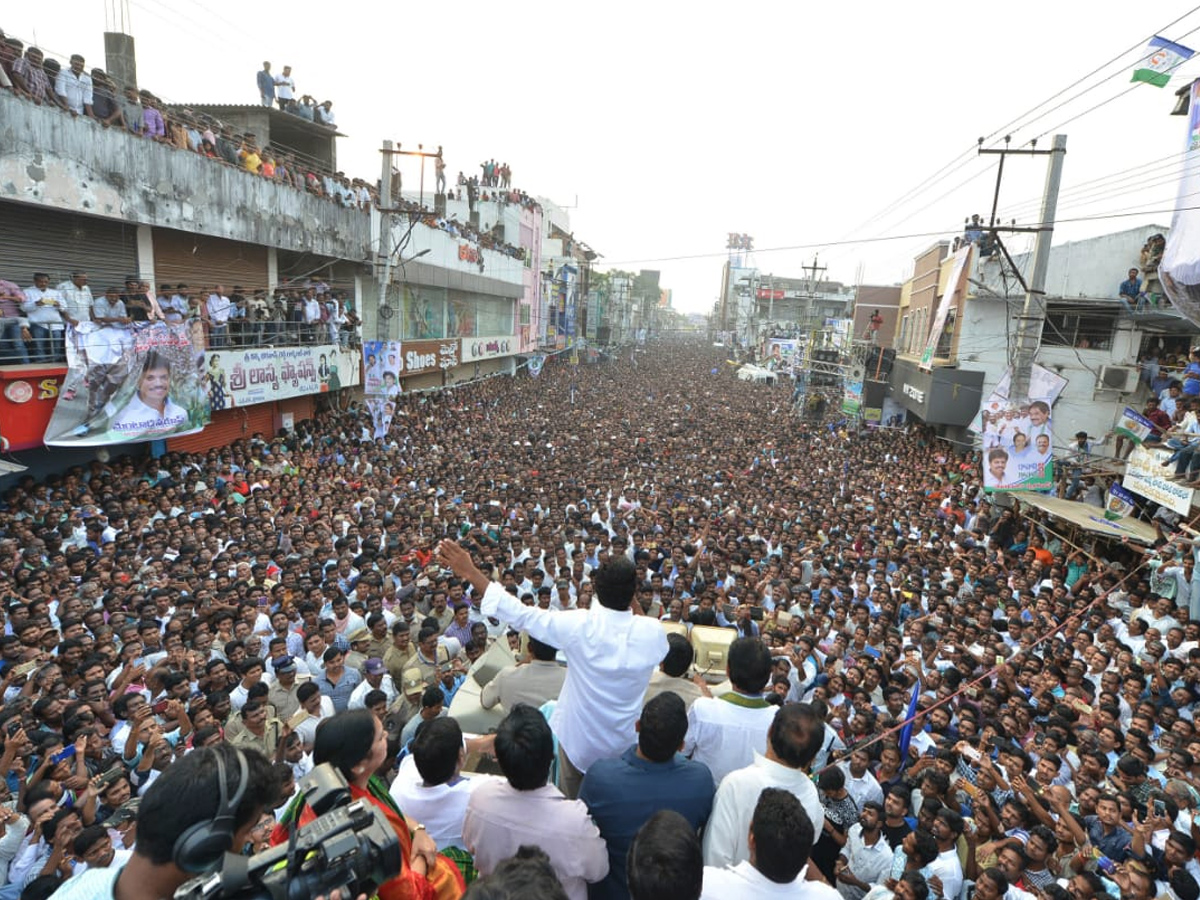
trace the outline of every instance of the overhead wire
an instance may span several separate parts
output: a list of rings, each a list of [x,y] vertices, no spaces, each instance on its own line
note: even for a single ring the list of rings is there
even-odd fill
[[[1065,105],[1085,95],[1118,75],[1124,68],[1068,99],[1033,117],[1029,117],[1109,67],[1121,61],[1131,53],[1143,48],[1149,38],[1169,30],[1200,10],[1199,4],[1157,29],[1154,33],[1130,46],[1016,117],[1006,122],[983,137],[979,143],[985,142],[1017,126],[1024,128]],[[960,153],[932,174],[904,193],[852,230],[851,234],[866,230],[873,224],[890,216],[906,204],[911,202],[927,188],[939,183],[971,163],[977,156],[978,146],[972,146]],[[916,213],[912,213],[896,225],[904,224]],[[1186,33],[1185,37],[1200,30],[1196,28]],[[932,204],[927,204],[916,212],[922,211]]]

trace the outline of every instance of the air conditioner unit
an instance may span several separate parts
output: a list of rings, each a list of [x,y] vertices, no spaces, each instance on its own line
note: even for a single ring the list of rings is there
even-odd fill
[[[1136,389],[1138,382],[1138,369],[1134,366],[1114,366],[1110,365],[1101,367],[1099,388],[1105,390],[1112,390],[1123,393],[1130,393]]]

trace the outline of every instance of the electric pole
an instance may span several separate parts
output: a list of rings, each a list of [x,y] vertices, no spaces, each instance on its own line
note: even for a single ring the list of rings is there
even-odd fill
[[[1043,298],[1066,145],[1066,135],[1054,135],[1042,201],[1039,225],[1035,240],[1032,271],[1026,292],[1022,313],[1019,318],[1009,397],[1010,401],[1019,402],[1027,398],[1032,366],[1040,339],[1045,313]]]
[[[818,258],[815,254],[811,265],[802,267],[803,271],[808,275],[808,295],[806,299],[804,318],[805,327],[810,327],[811,312],[813,302],[816,298],[816,287],[819,283],[818,272],[823,276],[828,267],[818,265]]]
[[[385,140],[381,152],[383,158],[380,185],[380,233],[376,264],[376,272],[378,280],[378,305],[376,311],[376,340],[388,340],[390,320],[394,312],[388,301],[391,277],[392,239],[392,165],[393,143]]]

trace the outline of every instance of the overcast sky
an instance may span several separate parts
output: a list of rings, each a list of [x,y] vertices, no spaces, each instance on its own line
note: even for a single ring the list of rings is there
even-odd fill
[[[292,65],[299,92],[333,100],[340,130],[339,162],[348,175],[376,179],[382,139],[444,147],[448,172],[473,174],[488,156],[512,165],[516,186],[571,208],[573,231],[617,267],[659,269],[678,309],[707,312],[718,293],[727,231],[752,234],[758,251],[750,261],[765,272],[798,277],[816,252],[837,281],[894,284],[911,274],[911,258],[941,234],[952,237],[968,214],[990,209],[996,159],[964,152],[1123,51],[1132,51],[1038,112],[1112,76],[1068,105],[1013,131],[1014,147],[1099,103],[1101,107],[1062,127],[1068,138],[1061,220],[1140,213],[1059,224],[1056,241],[1170,220],[1182,158],[1185,119],[1169,117],[1174,89],[1200,73],[1200,57],[1183,66],[1168,89],[1140,86],[1124,95],[1141,46],[1155,31],[1200,49],[1200,13],[1188,2],[1100,5],[1073,0],[1010,0],[1006,4],[753,2],[721,6],[615,0],[602,4],[516,3],[330,3],[246,4],[224,0],[129,0],[128,30],[136,37],[140,85],[173,102],[256,102],[255,74],[264,59]],[[63,58],[76,51],[102,67],[107,0],[58,0],[53,5],[7,4],[0,27]],[[1000,207],[1026,224],[1035,222],[1045,170],[1044,158],[1009,158]],[[965,164],[878,219],[891,203],[955,160]],[[901,239],[819,248],[816,243],[897,236]],[[1012,237],[1013,253],[1029,248],[1030,237]],[[1124,277],[1125,261],[1114,261],[1114,285]],[[1128,171],[1124,181],[1095,181]]]

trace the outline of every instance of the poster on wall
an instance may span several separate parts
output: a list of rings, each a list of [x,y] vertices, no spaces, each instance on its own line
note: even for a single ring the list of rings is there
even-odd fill
[[[1011,379],[1011,369],[1006,369],[995,387],[986,399],[977,414],[968,427],[971,431],[983,435],[985,423],[990,420],[993,424],[1003,421],[1010,406],[1008,401]],[[1068,379],[1035,362],[1031,368],[1029,396],[1043,399],[1052,407],[1069,383]],[[1016,413],[1020,413],[1020,406],[1015,406]]]
[[[1044,491],[1053,487],[1053,431],[1050,402],[1045,398],[1031,399],[1024,402],[1007,402],[1003,408],[991,409],[991,397],[980,414],[983,427],[983,475],[985,491],[1008,490]]]
[[[367,409],[371,413],[373,438],[380,439],[386,436],[392,424],[396,400],[400,393],[400,372],[403,365],[401,341],[363,341],[364,377],[364,391]]]
[[[88,322],[66,329],[67,373],[45,433],[44,443],[51,446],[95,446],[142,442],[198,432],[210,419],[210,405],[203,374],[201,349],[193,343],[190,326],[159,323],[126,326],[104,325]]]
[[[764,341],[762,352],[763,366],[773,372],[791,372],[795,368],[797,340],[772,338]]]
[[[208,351],[205,355],[205,373],[211,408],[215,410],[243,407],[259,403],[339,390],[359,383],[360,356],[357,352],[332,345],[313,345],[303,347]]]
[[[399,391],[399,378],[401,367],[401,342],[397,341],[363,341],[364,379],[364,394],[370,396],[394,394]]]

